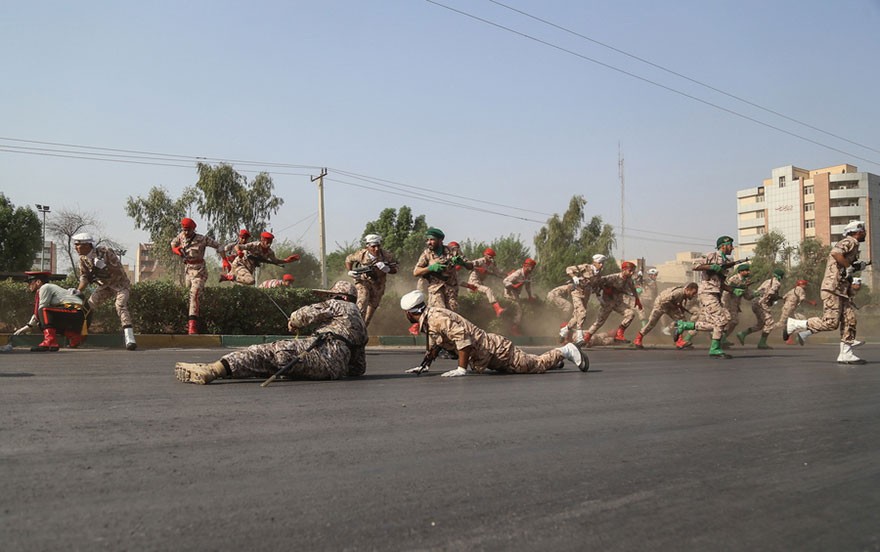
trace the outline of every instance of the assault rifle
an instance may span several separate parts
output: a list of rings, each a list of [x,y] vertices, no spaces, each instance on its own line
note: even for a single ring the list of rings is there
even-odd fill
[[[350,272],[354,273],[356,277],[357,276],[367,276],[371,274],[376,267],[376,262],[366,265],[362,265],[352,268]],[[394,268],[398,267],[399,265],[396,261],[391,263],[386,263],[387,266]]]
[[[261,256],[255,255],[248,252],[248,256],[254,263],[258,268],[262,264],[270,264],[278,266],[284,266],[287,264],[283,262],[278,262],[272,261]]]

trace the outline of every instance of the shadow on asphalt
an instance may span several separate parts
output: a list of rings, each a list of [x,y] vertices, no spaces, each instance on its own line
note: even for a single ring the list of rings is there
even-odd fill
[[[0,373],[0,377],[33,377],[34,375],[33,373],[15,372],[11,373]]]

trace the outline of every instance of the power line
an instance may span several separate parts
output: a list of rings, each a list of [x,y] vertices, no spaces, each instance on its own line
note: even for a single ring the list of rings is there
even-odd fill
[[[571,55],[660,88],[751,122],[818,146],[876,165],[880,165],[880,161],[875,161],[801,135],[728,108],[722,106],[677,89],[598,60],[550,42],[481,17],[452,7],[433,0],[424,0],[427,2],[482,23],[514,34]]]
[[[880,149],[872,147],[825,130],[747,99],[728,92],[696,79],[605,43],[565,27],[503,3],[497,0],[486,0],[499,6],[545,24],[613,51],[703,87],[779,117],[832,137],[880,154]]]

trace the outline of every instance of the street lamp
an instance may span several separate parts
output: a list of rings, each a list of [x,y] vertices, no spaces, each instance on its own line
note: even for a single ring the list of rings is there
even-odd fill
[[[35,204],[37,210],[43,214],[42,233],[41,257],[41,261],[40,270],[43,271],[44,269],[45,253],[46,240],[45,242],[46,218],[46,214],[50,212],[50,207],[47,205]]]

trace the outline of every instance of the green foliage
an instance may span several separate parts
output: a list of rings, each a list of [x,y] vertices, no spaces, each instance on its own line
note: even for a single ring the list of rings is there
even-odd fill
[[[814,238],[807,238],[793,251],[798,263],[791,271],[791,278],[792,282],[803,279],[808,281],[807,292],[809,297],[818,298],[820,288],[826,265],[831,249],[831,245],[824,245],[818,240]],[[864,286],[860,294],[865,290]]]
[[[792,253],[794,248],[787,246],[785,238],[782,234],[776,231],[772,231],[762,236],[757,242],[750,262],[751,270],[751,280],[757,285],[769,278],[774,269],[780,268],[788,272],[787,267],[790,263]]]
[[[293,245],[289,241],[285,240],[279,243],[274,243],[273,248],[277,257],[282,259],[292,254],[300,254],[300,260],[281,266],[266,264],[262,265],[259,270],[259,282],[271,279],[281,279],[284,274],[288,273],[295,276],[294,287],[311,289],[320,287],[321,279],[321,269],[319,259],[313,254]]]
[[[469,239],[461,242],[462,250],[465,256],[472,260],[483,256],[483,252],[487,247],[491,247],[496,253],[496,263],[505,273],[521,267],[524,260],[530,257],[531,253],[529,249],[518,235],[512,234],[504,237],[497,238],[490,243],[482,242],[475,242]]]
[[[0,280],[0,333],[10,333],[27,323],[33,313],[34,301],[33,295],[29,293],[25,282],[15,282],[10,279]]]
[[[41,251],[42,231],[41,221],[36,212],[29,208],[20,207],[16,208],[4,194],[0,192],[0,272],[18,272],[30,269],[36,255]]]
[[[170,251],[170,241],[180,232],[180,220],[185,217],[192,205],[196,200],[196,192],[191,188],[186,189],[181,197],[175,200],[170,197],[165,189],[161,187],[152,187],[145,198],[128,198],[126,204],[126,214],[134,219],[136,228],[144,230],[149,233],[151,241],[154,245],[150,255],[155,259],[172,274],[179,273],[180,259]]]
[[[615,236],[611,226],[603,223],[601,217],[595,215],[588,223],[584,224],[586,199],[581,196],[573,196],[566,211],[562,217],[555,215],[548,220],[546,225],[537,233],[534,240],[538,263],[533,280],[548,288],[554,287],[566,279],[565,270],[568,266],[589,262],[594,254],[599,253],[609,256],[615,243]]]
[[[274,187],[272,179],[267,173],[259,173],[250,184],[247,178],[235,171],[231,165],[221,163],[215,167],[204,163],[197,163],[197,170],[199,177],[196,184],[198,212],[208,220],[207,232],[226,240],[238,235],[240,228],[247,228],[255,236],[266,230],[271,215],[276,214],[285,201],[273,195]]]
[[[364,234],[375,233],[381,235],[383,239],[382,247],[392,252],[397,260],[403,265],[413,266],[425,247],[425,232],[428,227],[423,214],[413,218],[411,207],[403,206],[398,210],[387,208],[382,211],[377,220],[368,222],[365,226]]]

